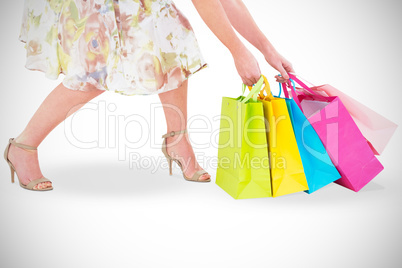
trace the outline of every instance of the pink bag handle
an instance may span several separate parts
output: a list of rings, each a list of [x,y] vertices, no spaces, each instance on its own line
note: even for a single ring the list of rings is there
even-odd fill
[[[316,95],[315,92],[306,85],[292,73],[288,73],[288,74],[290,78],[288,82],[288,84],[284,83],[282,83],[285,98],[290,98],[288,92],[287,88],[288,86],[291,90],[292,96],[295,100],[297,95],[292,93],[296,93],[292,91],[296,91],[294,81],[295,81],[305,89],[309,92],[314,95]],[[281,83],[280,85],[280,90],[282,90]],[[279,76],[281,76],[280,74]]]
[[[288,82],[289,84],[288,86],[292,89],[292,95],[294,99],[296,99],[298,95],[306,95],[302,93],[296,94],[296,91],[295,86],[293,81],[297,82],[300,86],[301,86],[313,96],[314,96],[316,100],[320,100],[326,102],[329,100],[326,97],[319,94],[314,90],[309,87],[298,78],[297,78],[295,74],[291,73],[288,73],[290,80],[291,82],[292,80],[293,88],[290,84],[290,82]]]
[[[283,86],[283,88],[284,94],[286,98],[289,98],[288,88],[289,86],[291,92],[292,98],[296,103],[299,107],[301,110],[302,108],[300,101],[300,100],[296,91],[296,87],[295,82],[296,82],[318,100],[327,101],[329,100],[323,96],[318,94],[304,83],[292,73],[288,73],[290,80],[286,83],[279,84]],[[299,93],[299,95],[306,95],[303,93]]]
[[[295,76],[298,76],[296,77],[307,85],[309,85],[310,89],[311,88],[316,86],[312,83],[308,81],[303,77],[302,77],[299,75],[295,73],[291,72],[287,73]]]
[[[316,96],[317,94],[305,84],[293,74],[292,73],[288,73],[289,77],[299,84],[301,86],[306,90],[312,94],[312,95]]]
[[[296,92],[295,87],[295,83],[291,77],[288,82],[288,84],[284,83],[282,83],[284,94],[286,98],[290,98],[288,91],[288,86],[291,90],[291,92],[292,98],[301,109],[301,104]]]
[[[290,82],[288,80],[288,85],[287,85],[284,83],[279,83],[279,89],[280,89],[279,93],[277,97],[280,97],[282,91],[284,92],[285,98],[290,98],[288,93],[287,86],[291,87],[290,86]],[[281,76],[280,73],[279,76]],[[283,86],[283,91],[282,89]]]

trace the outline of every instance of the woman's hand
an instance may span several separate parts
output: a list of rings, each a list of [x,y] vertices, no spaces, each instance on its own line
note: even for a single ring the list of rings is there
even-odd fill
[[[261,72],[257,61],[253,55],[246,47],[243,47],[237,51],[232,53],[234,61],[237,71],[241,78],[244,84],[248,86],[252,86],[257,83],[261,76]]]
[[[294,72],[294,70],[291,63],[287,60],[274,49],[272,48],[266,53],[264,53],[264,56],[267,62],[275,69],[281,74],[281,76],[277,75],[278,76],[275,76],[277,82],[282,83],[286,82],[289,79],[288,72]]]
[[[251,86],[259,81],[261,72],[257,61],[250,51],[248,50],[237,36],[232,26],[255,47],[262,52],[265,58],[270,65],[281,73],[282,77],[276,76],[278,82],[283,82],[289,78],[286,72],[294,72],[291,64],[279,54],[265,36],[259,29],[245,6],[241,0],[191,0],[201,17],[210,29],[229,50],[232,54],[237,71],[245,85]]]
[[[282,77],[278,76],[275,76],[278,82],[285,82],[289,78],[286,72],[294,72],[293,68],[289,61],[288,61],[277,52],[273,46],[266,37],[261,31],[255,22],[247,8],[241,0],[220,0],[223,6],[229,20],[232,26],[247,40],[262,53],[269,64],[278,71],[280,72]]]
[[[257,83],[261,75],[260,69],[256,60],[249,50],[243,44],[236,34],[230,22],[220,1],[218,0],[191,0],[201,17],[209,28],[228,49],[232,54],[236,68],[244,84],[251,86],[256,83]]]

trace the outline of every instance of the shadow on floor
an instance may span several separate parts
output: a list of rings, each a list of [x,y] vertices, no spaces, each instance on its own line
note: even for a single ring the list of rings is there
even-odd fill
[[[123,196],[124,195],[130,196],[137,195],[170,195],[185,191],[189,188],[194,188],[199,184],[204,187],[196,187],[201,190],[210,185],[214,184],[214,180],[208,183],[198,183],[185,181],[180,170],[174,167],[173,176],[170,176],[167,169],[160,169],[153,173],[151,169],[130,169],[125,165],[121,163],[110,163],[94,162],[93,164],[83,163],[85,164],[75,163],[71,163],[67,166],[55,166],[47,169],[48,178],[52,180],[56,191],[68,194],[89,195]]]
[[[270,203],[279,203],[283,205],[300,206],[304,206],[310,204],[320,205],[342,203],[347,203],[353,200],[365,200],[373,198],[373,196],[384,192],[385,187],[375,181],[372,181],[357,193],[343,187],[337,184],[333,183],[311,194],[311,195],[301,192],[275,198],[262,198],[242,200],[235,200],[215,184],[215,175],[211,171],[212,181],[208,183],[198,183],[185,181],[179,168],[175,167],[172,176],[169,176],[167,169],[160,169],[153,173],[151,169],[131,169],[124,163],[116,162],[118,163],[98,162],[91,163],[70,163],[64,166],[51,166],[46,168],[46,176],[53,181],[55,190],[59,193],[68,195],[91,196],[132,197],[142,196],[150,197],[162,195],[168,197],[174,195],[206,195],[215,200],[225,200],[228,202],[234,201],[244,205],[249,204],[265,206]],[[379,177],[375,180],[381,181]]]

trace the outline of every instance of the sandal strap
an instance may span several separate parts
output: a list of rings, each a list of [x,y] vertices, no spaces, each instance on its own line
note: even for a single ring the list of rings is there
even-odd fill
[[[162,136],[162,138],[172,137],[178,134],[185,133],[187,132],[187,129],[183,129],[185,130],[178,131],[174,132],[176,131],[172,131],[167,133]]]
[[[198,181],[200,177],[204,174],[208,174],[208,172],[206,172],[206,171],[202,169],[203,170],[196,171],[192,177],[191,180],[196,181]]]
[[[46,179],[48,178],[43,177],[42,178],[30,181],[27,185],[24,186],[24,188],[30,189],[32,190],[34,186],[40,183],[45,182],[50,182],[50,180]]]
[[[37,147],[35,147],[19,143],[15,142],[14,139],[15,138],[11,138],[10,137],[9,142],[12,144],[17,147],[23,148],[24,149],[33,150],[37,150]]]

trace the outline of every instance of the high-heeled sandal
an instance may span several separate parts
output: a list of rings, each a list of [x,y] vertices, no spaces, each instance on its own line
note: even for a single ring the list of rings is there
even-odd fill
[[[169,164],[169,172],[171,176],[172,174],[172,162],[175,161],[181,169],[183,173],[183,177],[187,180],[189,181],[200,182],[209,182],[212,180],[208,179],[204,180],[200,180],[200,177],[204,174],[208,174],[204,169],[195,172],[193,176],[190,178],[186,177],[183,170],[183,166],[181,162],[177,159],[173,157],[168,154],[166,149],[167,147],[167,139],[168,137],[172,137],[178,134],[186,133],[187,132],[186,128],[185,130],[179,131],[174,131],[167,133],[162,136],[164,139],[162,146],[162,151],[167,159],[167,160]]]
[[[11,143],[12,144],[17,147],[30,150],[37,150],[37,147],[35,147],[15,142],[14,138],[10,138],[5,150],[4,155],[4,157],[8,164],[10,168],[11,174],[11,182],[14,183],[14,173],[17,173],[16,172],[15,168],[11,162],[8,158],[8,154]],[[49,182],[51,181],[44,177],[30,181],[27,185],[22,184],[18,177],[18,173],[17,176],[20,186],[25,189],[29,190],[38,191],[46,191],[54,189],[52,188],[54,187],[49,187],[41,189],[34,189],[34,187],[40,183],[45,182]]]

